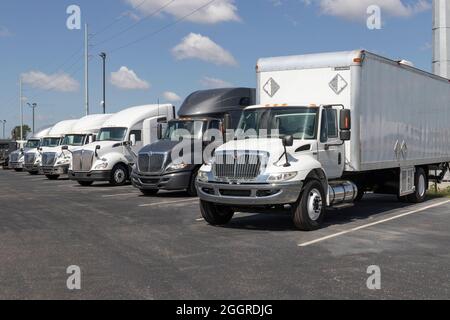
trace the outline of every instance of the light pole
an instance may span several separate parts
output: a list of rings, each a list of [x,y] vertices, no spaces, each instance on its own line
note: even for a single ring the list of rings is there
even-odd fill
[[[35,110],[37,107],[38,106],[37,103],[32,103],[34,104],[27,103],[27,104],[31,109],[32,107],[32,131],[34,135],[35,132]]]
[[[3,120],[1,121],[3,125],[3,139],[7,138],[5,136],[5,126],[7,122],[6,120]]]
[[[102,104],[103,110],[103,114],[106,114],[106,60],[107,56],[105,52],[103,52],[98,55],[102,58],[103,62],[103,99]]]

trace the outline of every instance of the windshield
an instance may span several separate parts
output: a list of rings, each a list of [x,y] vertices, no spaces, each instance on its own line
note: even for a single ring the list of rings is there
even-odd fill
[[[41,145],[43,147],[56,147],[60,145],[61,139],[62,138],[44,138]]]
[[[270,138],[279,138],[288,135],[292,135],[296,139],[307,140],[316,139],[317,127],[318,109],[314,108],[300,107],[287,107],[285,108],[253,109],[244,111],[242,115],[238,128],[238,135],[245,135],[245,137],[259,137],[265,135]]]
[[[203,130],[206,122],[202,121],[186,120],[187,121],[170,121],[164,136],[164,140],[168,140],[177,141],[181,139],[181,138],[186,139],[202,139]]]
[[[125,141],[125,137],[127,130],[127,128],[102,128],[98,134],[97,141],[121,141],[119,142]]]
[[[28,140],[25,146],[25,148],[29,148],[31,149],[39,147],[40,141],[41,140]]]
[[[82,146],[84,145],[85,137],[87,136],[83,135],[66,135],[62,143],[62,145],[71,146]]]

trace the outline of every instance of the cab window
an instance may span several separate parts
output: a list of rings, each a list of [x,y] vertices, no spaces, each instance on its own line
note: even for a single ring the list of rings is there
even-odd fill
[[[333,139],[338,137],[337,111],[334,109],[326,109],[322,111],[321,128],[320,141],[323,143],[327,142],[329,138]]]

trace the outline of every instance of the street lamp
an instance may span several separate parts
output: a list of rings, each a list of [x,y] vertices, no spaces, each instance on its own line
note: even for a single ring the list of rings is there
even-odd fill
[[[1,121],[3,125],[3,139],[7,138],[5,136],[5,126],[7,122],[6,120],[3,120]]]
[[[103,99],[102,103],[103,109],[103,113],[106,114],[106,60],[107,56],[105,52],[103,52],[98,55],[102,58],[103,62]]]
[[[32,131],[34,135],[35,132],[35,110],[37,107],[38,106],[37,103],[32,103],[34,104],[27,103],[27,104],[31,109],[32,107]]]

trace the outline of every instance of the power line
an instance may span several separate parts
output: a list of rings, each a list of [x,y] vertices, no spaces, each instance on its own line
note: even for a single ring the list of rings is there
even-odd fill
[[[117,47],[109,51],[109,53],[117,52],[118,51],[124,49],[128,47],[158,34],[161,32],[174,26],[185,20],[201,10],[209,6],[213,3],[217,1],[218,0],[210,0],[209,2],[199,7],[193,11],[188,14],[177,19],[171,23],[168,24],[158,29],[153,32],[146,35],[126,44],[119,47]]]

